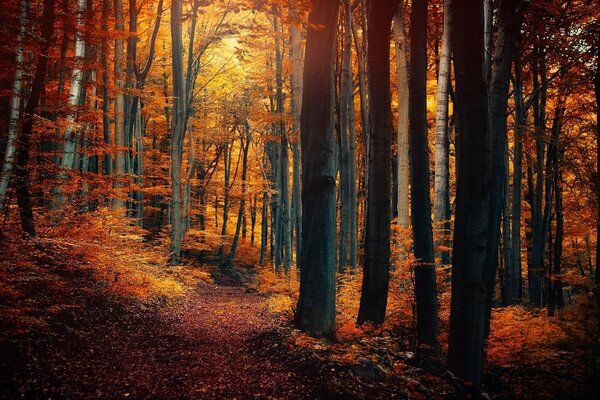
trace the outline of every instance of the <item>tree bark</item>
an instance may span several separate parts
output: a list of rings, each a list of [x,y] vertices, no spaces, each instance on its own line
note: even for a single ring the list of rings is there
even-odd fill
[[[295,324],[308,333],[318,337],[335,337],[335,291],[336,237],[335,159],[335,144],[333,126],[334,85],[333,81],[334,49],[338,10],[338,2],[334,0],[323,0],[314,3],[309,19],[303,80],[305,84],[302,102],[301,131],[302,159],[302,202],[303,206],[302,223],[301,279],[299,299],[295,319]]]
[[[488,182],[489,176],[489,164],[488,147],[489,143],[487,86],[483,72],[484,60],[482,49],[484,44],[483,13],[482,4],[479,0],[454,0],[452,6],[452,41],[456,79],[457,135],[457,191],[453,249],[452,288],[448,358],[448,368],[460,379],[471,382],[475,388],[480,388],[482,375],[485,314],[485,302],[484,265],[489,196]]]
[[[172,59],[173,101],[173,115],[171,131],[171,146],[170,150],[171,160],[171,210],[172,214],[171,221],[171,255],[170,262],[172,266],[180,264],[181,247],[183,236],[183,231],[181,209],[181,171],[183,142],[186,126],[186,108],[187,104],[185,95],[183,63],[182,22],[182,0],[171,0],[171,21]]]
[[[292,21],[290,28],[290,53],[292,72],[290,76],[291,96],[291,110],[294,120],[292,127],[298,138],[292,141],[293,170],[292,189],[292,198],[293,218],[295,237],[296,264],[299,265],[299,261],[301,257],[302,219],[301,190],[301,153],[299,135],[301,112],[303,88],[302,71],[302,38],[301,27],[299,22],[292,20],[298,17],[294,2],[291,12]]]
[[[367,58],[369,78],[369,118],[371,125],[369,136],[366,225],[364,259],[363,266],[364,270],[359,311],[357,320],[358,324],[369,322],[376,326],[381,325],[385,318],[389,285],[391,210],[391,144],[393,131],[391,109],[390,76],[390,39],[392,18],[398,7],[398,1],[381,2],[371,1],[368,19],[368,47]]]
[[[500,241],[500,228],[502,209],[503,189],[505,178],[505,160],[507,149],[507,114],[509,91],[510,75],[517,35],[520,29],[520,20],[517,8],[520,0],[503,0],[500,5],[498,24],[498,37],[495,56],[493,60],[493,68],[490,91],[490,138],[492,147],[491,156],[490,199],[488,219],[488,227],[486,243],[486,254],[484,270],[486,283],[486,337],[489,332],[489,326],[498,266],[498,252]]]
[[[431,215],[430,184],[429,155],[428,149],[426,93],[427,57],[427,13],[428,2],[424,0],[412,4],[411,11],[410,69],[409,76],[409,135],[410,157],[411,187],[411,212],[413,231],[413,250],[416,261],[415,270],[415,295],[417,323],[417,334],[419,343],[430,346],[436,346],[438,326],[437,319],[437,296]]]
[[[18,206],[20,214],[23,233],[31,237],[36,236],[36,233],[31,203],[29,183],[30,177],[28,166],[30,155],[31,138],[33,127],[34,115],[39,103],[39,100],[44,89],[44,82],[48,65],[49,51],[51,47],[55,16],[55,4],[54,0],[43,0],[43,8],[41,32],[41,43],[34,77],[32,81],[31,90],[24,112],[22,125],[20,135],[16,138],[19,145],[17,152],[15,170],[15,188]]]
[[[6,195],[11,177],[16,150],[21,107],[21,101],[23,97],[23,72],[24,39],[27,29],[27,23],[30,6],[30,0],[21,0],[20,5],[19,28],[15,58],[15,76],[13,81],[7,140],[0,182],[0,211],[2,211],[5,205]]]
[[[396,78],[398,94],[398,115],[397,130],[398,162],[398,200],[397,204],[398,224],[402,227],[406,228],[410,225],[409,216],[409,143],[409,120],[408,116],[409,110],[409,100],[408,64],[407,60],[408,52],[404,30],[402,5],[400,6],[394,17],[394,22],[393,33],[396,46]]]
[[[450,196],[449,155],[450,148],[448,119],[449,111],[449,97],[451,62],[451,33],[450,29],[452,25],[451,14],[452,0],[444,0],[444,20],[442,38],[442,43],[437,84],[435,131],[435,167],[434,190],[434,220],[436,228],[440,230],[440,236],[436,246],[449,247],[447,238],[450,233],[450,221],[451,217]],[[441,265],[446,265],[450,263],[450,253],[446,250],[438,250]]]
[[[124,94],[125,90],[124,75],[124,42],[123,35],[125,34],[123,8],[122,0],[114,0],[115,26],[117,37],[115,40],[114,53],[114,68],[115,90],[114,110],[115,118],[115,144],[117,147],[115,157],[115,188],[122,188],[126,170],[125,163],[126,153],[124,149],[126,145],[125,138],[125,99]],[[117,192],[115,203],[118,207],[124,207],[125,203],[122,198],[123,193]]]

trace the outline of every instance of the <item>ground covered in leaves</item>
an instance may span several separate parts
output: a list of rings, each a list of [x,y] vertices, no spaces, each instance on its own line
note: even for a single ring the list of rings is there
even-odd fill
[[[0,398],[68,399],[194,399],[252,398],[259,399],[368,399],[372,398],[431,399],[463,398],[468,389],[445,370],[440,358],[415,355],[411,327],[389,326],[376,330],[354,328],[352,306],[344,303],[353,284],[340,288],[339,342],[324,343],[298,332],[291,324],[297,282],[294,277],[278,278],[268,269],[259,270],[249,263],[244,267],[222,269],[214,265],[213,251],[188,249],[184,267],[167,267],[166,246],[160,237],[150,239],[121,227],[117,229],[104,219],[100,230],[86,224],[85,235],[73,232],[24,241],[5,235],[0,251]],[[586,392],[572,376],[583,367],[574,363],[572,350],[557,353],[555,346],[544,350],[544,338],[560,336],[544,318],[537,322],[528,312],[517,310],[497,316],[487,355],[496,362],[487,366],[486,387],[491,398],[586,398],[579,395]],[[520,317],[527,329],[516,335],[514,325]],[[535,352],[543,362],[531,361]],[[352,283],[359,277],[347,277]],[[589,365],[595,365],[593,353]]]
[[[37,239],[24,242],[10,242],[1,250],[3,290],[0,295],[0,398],[54,399],[59,398],[83,399],[152,398],[165,399],[220,398],[431,398],[436,391],[435,397],[441,398],[453,389],[436,381],[423,384],[416,379],[424,376],[412,352],[395,352],[392,338],[387,334],[378,338],[381,355],[405,371],[399,374],[374,361],[374,357],[347,357],[337,348],[306,337],[292,328],[287,320],[270,309],[267,296],[244,284],[252,278],[252,271],[224,271],[209,267],[190,266],[170,269],[161,266],[153,276],[143,269],[148,260],[143,259],[129,272],[119,269],[118,260],[122,255],[116,252],[108,257],[113,263],[108,273],[90,264],[97,256],[90,257],[89,251],[77,253],[80,245],[73,242]],[[151,287],[155,280],[166,281],[167,289],[178,294],[171,296],[163,295],[158,288],[142,290],[139,286]]]

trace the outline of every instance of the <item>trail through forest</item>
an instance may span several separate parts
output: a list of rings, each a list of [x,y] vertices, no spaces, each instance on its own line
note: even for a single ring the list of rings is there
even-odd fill
[[[301,372],[287,368],[295,364],[284,362],[274,319],[265,306],[264,298],[241,287],[201,284],[195,292],[174,301],[163,307],[150,307],[130,304],[124,308],[105,299],[97,298],[87,303],[87,309],[64,313],[53,334],[35,336],[25,346],[7,347],[1,350],[8,356],[3,362],[12,363],[4,371],[12,371],[12,382],[4,382],[3,396],[35,398],[301,398],[318,396],[321,384],[316,370]],[[76,316],[82,311],[88,314]]]

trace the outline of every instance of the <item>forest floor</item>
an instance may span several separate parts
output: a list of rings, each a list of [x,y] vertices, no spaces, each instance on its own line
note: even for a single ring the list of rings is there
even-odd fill
[[[44,238],[27,241],[7,239],[0,251],[0,399],[124,399],[205,399],[287,399],[442,398],[453,389],[431,374],[424,375],[413,352],[395,352],[390,335],[374,339],[380,356],[406,361],[404,374],[398,375],[375,361],[373,347],[364,350],[365,357],[349,357],[338,349],[305,336],[293,328],[289,320],[269,308],[269,296],[248,283],[254,279],[254,266],[228,271],[209,265],[169,268],[152,266],[155,276],[142,269],[154,255],[150,249],[110,247],[111,253],[105,254],[107,248],[94,248],[92,243]],[[166,284],[166,290],[179,293],[171,297],[158,291],[146,293],[139,288]],[[139,255],[138,260],[127,261],[131,251]],[[141,282],[133,273],[146,273]],[[435,379],[427,384],[416,379]]]
[[[150,399],[369,399],[373,398],[428,399],[464,398],[466,387],[447,372],[439,358],[416,356],[411,347],[411,326],[367,331],[357,330],[352,323],[341,326],[337,343],[324,343],[296,331],[292,324],[294,301],[281,286],[298,285],[294,278],[276,282],[271,268],[261,269],[245,261],[233,269],[223,269],[202,254],[214,254],[214,249],[187,248],[185,266],[166,267],[167,253],[164,238],[148,242],[141,233],[111,225],[111,217],[105,217],[97,225],[81,224],[82,230],[66,233],[54,228],[53,235],[24,241],[17,235],[0,235],[0,399]],[[486,385],[492,398],[585,398],[577,373],[581,368],[572,351],[546,340],[556,327],[541,322],[524,313],[498,315],[488,355],[496,364],[487,366]],[[354,321],[347,305],[340,308],[339,321]],[[261,284],[266,274],[272,276]]]

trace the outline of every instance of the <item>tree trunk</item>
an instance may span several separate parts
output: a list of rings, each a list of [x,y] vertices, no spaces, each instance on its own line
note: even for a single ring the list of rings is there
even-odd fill
[[[296,265],[298,266],[301,255],[302,221],[301,188],[301,165],[300,161],[301,153],[299,135],[301,112],[303,86],[302,73],[302,35],[300,30],[301,26],[297,21],[292,20],[290,28],[290,53],[292,72],[290,77],[291,95],[291,111],[294,118],[294,122],[292,126],[294,133],[298,135],[298,138],[292,141],[293,171],[293,180],[292,199],[293,217],[295,236]],[[297,17],[295,8],[291,8],[292,19]]]
[[[349,126],[351,122],[349,118],[350,99],[353,93],[352,75],[351,68],[351,46],[352,42],[351,27],[352,12],[351,7],[350,0],[343,0],[344,17],[342,43],[342,52],[340,86],[339,107],[339,113],[340,157],[340,166],[339,170],[340,176],[340,222],[338,270],[343,273],[349,263],[349,251],[351,207],[350,188],[355,182],[350,180],[350,176],[349,159],[350,155],[349,144]]]
[[[498,266],[498,252],[500,241],[500,226],[502,210],[503,188],[505,177],[505,160],[507,149],[507,112],[509,92],[510,75],[517,34],[520,30],[520,20],[517,9],[519,0],[505,0],[500,4],[498,27],[498,42],[496,48],[496,54],[493,60],[493,68],[490,92],[490,138],[492,147],[491,156],[490,198],[486,247],[486,254],[484,270],[486,283],[486,337],[489,332],[489,326]]]
[[[544,138],[545,133],[546,113],[546,86],[545,65],[542,52],[538,47],[534,48],[533,73],[533,84],[534,92],[540,92],[533,104],[534,114],[534,123],[536,131],[536,144],[535,183],[532,200],[532,241],[531,262],[528,269],[529,291],[529,300],[533,306],[542,306],[542,291],[544,272],[544,250],[545,246],[544,233],[544,214],[542,208],[544,188],[544,160],[546,151]]]
[[[513,256],[512,265],[505,265],[504,280],[503,286],[505,293],[503,297],[505,306],[514,304],[520,301],[522,284],[521,271],[521,220],[522,182],[523,130],[525,126],[525,112],[523,100],[522,86],[519,55],[516,55],[514,61],[515,77],[513,82],[514,90],[515,114],[513,172],[512,201],[512,212],[511,235]]]
[[[76,144],[79,142],[81,133],[77,132],[78,128],[75,123],[76,108],[81,104],[81,99],[84,81],[83,76],[82,64],[85,57],[86,44],[84,38],[84,16],[86,9],[86,4],[87,0],[78,0],[76,22],[75,43],[74,66],[71,72],[71,80],[69,94],[69,105],[73,110],[69,114],[67,118],[68,124],[64,134],[64,138],[63,155],[61,165],[62,169],[73,169],[75,165],[75,154]]]
[[[449,154],[450,148],[448,119],[449,111],[449,97],[451,62],[451,33],[450,29],[452,25],[451,14],[452,0],[444,0],[444,21],[442,37],[442,46],[440,58],[437,85],[435,131],[435,167],[434,190],[434,220],[436,228],[440,230],[440,236],[436,245],[446,247],[450,246],[447,240],[451,228],[450,223],[451,216],[450,197]],[[450,253],[446,250],[439,250],[440,264],[445,265],[450,264]]]
[[[126,145],[125,138],[125,101],[124,92],[125,92],[123,59],[124,57],[124,40],[122,37],[124,34],[124,21],[122,0],[114,0],[115,26],[117,37],[115,40],[114,53],[114,68],[115,90],[114,110],[115,116],[115,145],[117,146],[115,158],[115,167],[116,181],[114,185],[115,188],[122,188],[126,170],[125,165],[126,152],[124,150]],[[118,207],[124,207],[125,203],[122,198],[123,193],[117,191],[115,203]]]
[[[17,152],[15,170],[15,188],[23,233],[33,238],[36,234],[30,196],[29,182],[30,178],[28,166],[30,155],[31,138],[35,112],[38,106],[39,100],[44,89],[44,83],[48,62],[49,53],[52,43],[52,38],[55,16],[55,4],[54,0],[43,0],[43,8],[41,32],[41,43],[34,77],[32,81],[31,90],[24,112],[24,116],[20,133],[17,138],[18,147]]]
[[[173,117],[171,131],[171,183],[172,187],[171,194],[171,256],[170,261],[171,265],[178,265],[180,262],[181,246],[183,238],[183,233],[181,209],[181,173],[183,142],[186,126],[186,102],[184,82],[182,33],[182,0],[171,0],[171,23],[172,55],[173,103]]]
[[[15,158],[21,107],[21,100],[23,96],[23,71],[24,39],[27,28],[27,23],[30,6],[30,0],[21,0],[20,5],[19,30],[15,59],[15,76],[13,81],[12,94],[10,109],[8,133],[2,171],[0,181],[0,211],[2,211],[5,205],[6,195],[12,173],[13,165]]]
[[[233,263],[239,240],[240,232],[244,215],[246,199],[246,184],[248,164],[248,152],[251,139],[250,128],[247,122],[244,124],[245,134],[245,139],[240,141],[243,154],[241,182],[241,197],[238,216],[236,226],[236,228],[229,254],[227,258],[226,265],[231,266]]]
[[[477,0],[454,0],[452,6],[452,43],[456,78],[457,138],[457,186],[452,268],[452,290],[448,360],[448,368],[459,378],[472,383],[476,388],[480,388],[482,375],[485,314],[485,302],[484,265],[489,196],[488,182],[489,172],[488,147],[489,143],[487,86],[483,72],[484,60],[482,49],[484,44],[483,13],[482,3]]]
[[[437,296],[431,213],[429,159],[427,127],[426,86],[427,64],[427,13],[428,2],[425,0],[412,4],[411,12],[410,68],[409,77],[409,135],[410,157],[411,187],[411,211],[413,231],[413,250],[416,261],[415,272],[415,295],[417,323],[417,334],[419,343],[430,346],[436,346],[438,326],[437,319]]]
[[[102,29],[103,33],[102,46],[102,82],[103,86],[102,97],[102,114],[103,136],[105,145],[109,146],[112,144],[110,124],[110,118],[109,114],[110,104],[109,73],[109,60],[108,31],[108,17],[110,9],[110,0],[103,0],[102,13]],[[106,151],[104,158],[104,163],[103,170],[104,174],[108,176],[112,175],[113,170],[112,165],[112,156],[111,152]]]
[[[369,322],[376,326],[381,325],[385,318],[389,285],[391,210],[391,144],[393,131],[391,109],[390,76],[390,39],[392,18],[398,7],[398,1],[382,2],[371,1],[368,19],[368,46],[367,59],[369,75],[369,117],[371,125],[369,136],[366,225],[364,259],[364,270],[359,311],[357,320],[358,324]]]
[[[322,0],[314,4],[309,19],[303,80],[305,84],[302,102],[301,131],[302,159],[302,203],[303,207],[302,224],[301,278],[299,299],[294,323],[308,333],[320,337],[335,337],[335,291],[336,237],[335,154],[335,144],[333,126],[334,85],[333,81],[334,49],[338,10],[338,2],[334,0]]]
[[[594,82],[596,105],[596,113],[597,155],[597,168],[596,172],[597,176],[597,188],[598,204],[600,204],[600,40],[597,40],[596,47],[597,54],[596,59],[596,73]],[[596,239],[595,278],[594,276],[596,302],[600,308],[600,240]],[[600,207],[598,207],[597,214],[597,237],[600,237]],[[600,311],[598,317],[598,322],[600,327]]]
[[[280,163],[279,172],[279,194],[281,226],[281,242],[283,253],[283,262],[286,275],[291,268],[292,256],[292,231],[290,207],[289,168],[289,154],[288,152],[289,142],[284,119],[283,72],[283,59],[282,46],[280,38],[281,33],[279,25],[279,12],[278,7],[275,3],[273,6],[274,18],[275,48],[276,76],[276,104],[279,121],[278,126],[278,134],[280,138],[280,142],[279,159]]]

